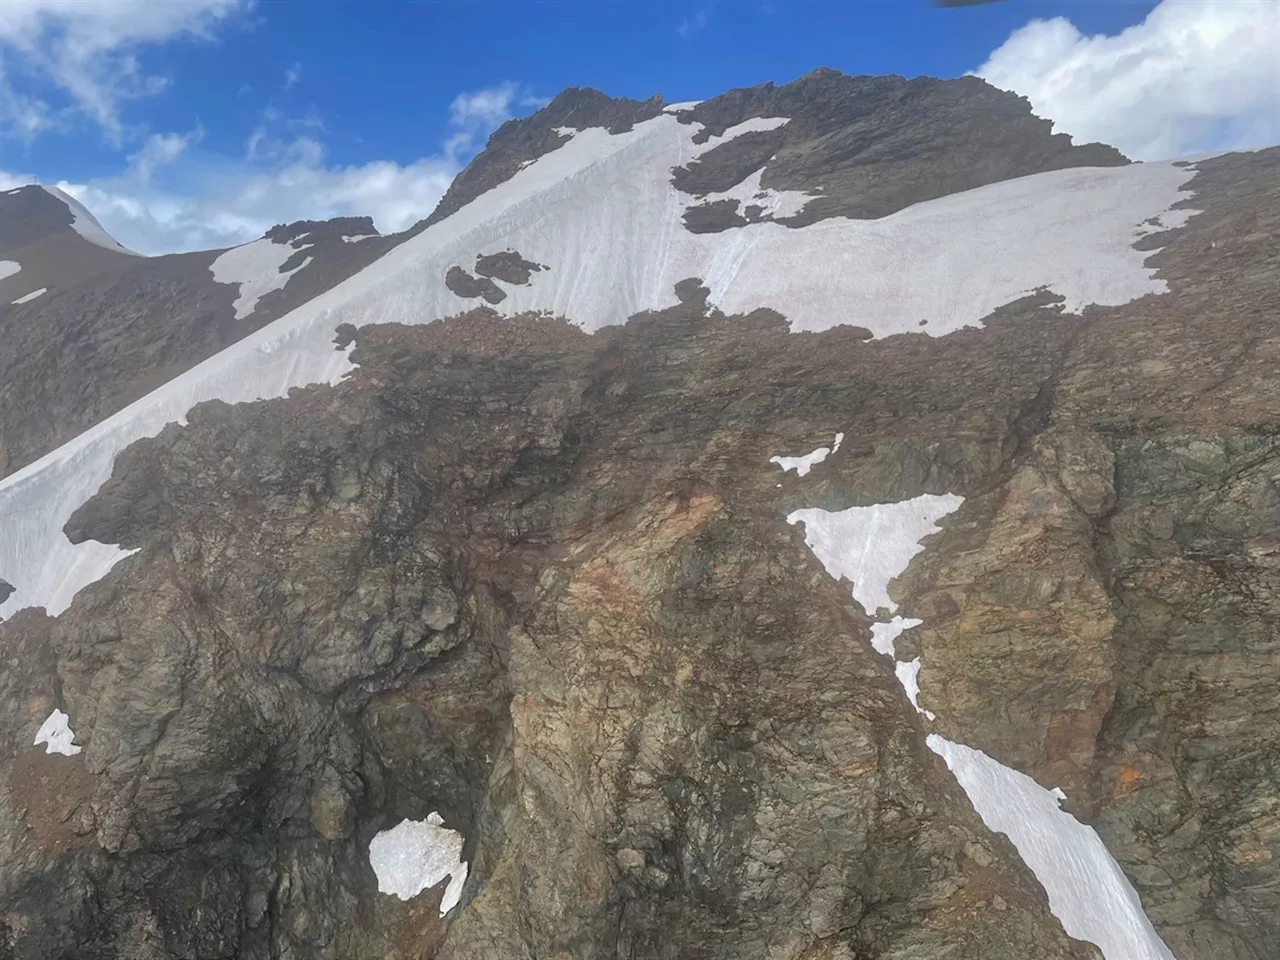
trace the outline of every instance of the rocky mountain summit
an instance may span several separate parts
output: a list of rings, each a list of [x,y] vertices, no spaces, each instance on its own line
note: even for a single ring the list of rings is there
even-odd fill
[[[577,89],[498,131],[427,221],[400,237],[359,239],[369,222],[297,223],[233,252],[187,256],[227,290],[228,340],[206,339],[127,407],[89,400],[149,371],[130,323],[115,354],[87,332],[115,322],[88,311],[56,343],[92,354],[100,385],[49,382],[81,434],[3,426],[29,450],[0,492],[0,958],[271,958],[920,960],[1276,960],[1280,930],[1280,434],[1280,148],[1173,164],[1129,164],[1112,149],[1058,138],[1020,99],[979,82],[851,78],[821,70],[792,84],[735,91],[698,105],[627,101]],[[156,261],[117,252],[76,301],[88,305]],[[130,313],[181,326],[194,314],[137,293]],[[330,262],[336,283],[305,288],[307,271]]]

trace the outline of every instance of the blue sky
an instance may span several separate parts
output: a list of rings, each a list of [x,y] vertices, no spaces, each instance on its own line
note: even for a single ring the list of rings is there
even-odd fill
[[[384,230],[401,228],[428,211],[450,177],[501,120],[529,112],[566,85],[593,86],[613,95],[688,100],[768,80],[783,83],[820,65],[854,73],[956,76],[972,70],[1030,97],[1036,110],[1079,139],[1107,139],[1136,156],[1174,155],[1218,147],[1275,142],[1280,83],[1271,52],[1280,42],[1277,0],[1207,0],[1034,2],[1014,0],[958,9],[937,8],[925,0],[615,0],[366,0],[2,0],[0,15],[0,182],[30,177],[68,184],[121,240],[149,251],[221,245],[250,238],[278,219],[369,212]]]

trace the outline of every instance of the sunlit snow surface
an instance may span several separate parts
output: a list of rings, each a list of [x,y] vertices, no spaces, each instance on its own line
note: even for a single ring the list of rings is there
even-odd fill
[[[59,709],[54,709],[39,729],[34,740],[34,745],[46,744],[46,754],[58,753],[67,756],[73,756],[81,752],[82,747],[73,743],[76,734],[70,729],[68,715]]]
[[[425,821],[404,820],[394,828],[380,832],[369,843],[369,860],[377,878],[379,891],[407,901],[449,877],[440,908],[440,916],[444,915],[459,902],[468,871],[468,865],[461,861],[463,838],[457,831],[444,828],[442,818],[433,811]]]
[[[1096,833],[1059,808],[1061,789],[1046,790],[1033,779],[998,763],[984,753],[933,734],[925,740],[930,749],[944,760],[988,828],[1006,835],[1046,891],[1050,908],[1069,935],[1098,945],[1106,960],[1174,960],[1143,911],[1138,896]],[[904,572],[913,556],[924,548],[917,541],[938,529],[936,523],[964,502],[961,497],[925,495],[905,501],[833,512],[817,509],[794,511],[787,521],[804,521],[806,542],[831,576],[846,577],[854,583],[853,595],[873,617],[878,607],[894,608],[886,593],[890,581]],[[872,645],[876,651],[894,658],[896,638],[923,621],[895,616],[872,624]],[[918,705],[920,657],[908,661],[895,659],[895,673],[913,707],[932,721],[936,716]]]
[[[1070,936],[1093,943],[1101,949],[1106,960],[1174,960],[1171,953],[1145,915],[1138,896],[1094,830],[1059,808],[1058,797],[1025,775],[1000,764],[982,752],[930,734],[927,745],[947,763],[989,829],[1007,835],[1046,891],[1052,911]]]
[[[47,288],[42,287],[35,290],[12,301],[12,305],[21,305],[32,301],[47,292]]]
[[[888,594],[888,583],[904,571],[913,557],[924,549],[919,541],[938,530],[937,521],[956,510],[964,500],[960,496],[949,495],[923,495],[900,503],[855,507],[836,512],[815,508],[796,510],[786,517],[788,524],[803,523],[806,543],[833,578],[846,577],[853,585],[853,596],[869,614],[874,615],[880,607],[886,608],[892,613],[897,607]]]
[[[68,207],[73,217],[72,228],[86,240],[98,246],[118,252],[138,256],[142,255],[122,246],[107,232],[90,212],[77,200],[69,194],[56,187],[43,186],[43,189],[62,202]]]
[[[252,313],[261,297],[274,290],[283,288],[291,275],[308,266],[312,258],[308,257],[291,270],[282,272],[281,266],[303,247],[297,248],[288,243],[282,244],[263,238],[228,250],[215,259],[209,268],[216,282],[238,286],[239,293],[234,303],[236,319],[241,319]],[[309,235],[304,233],[299,239]]]
[[[21,270],[21,266],[19,262],[10,260],[0,260],[0,280],[16,274]]]
[[[770,305],[787,315],[795,329],[816,330],[843,323],[863,325],[878,336],[924,329],[937,336],[978,321],[991,310],[1044,284],[1063,294],[1072,310],[1092,302],[1114,305],[1163,288],[1131,245],[1138,224],[1163,213],[1167,225],[1185,218],[1187,212],[1166,213],[1195,171],[1165,163],[1056,171],[930,201],[878,221],[828,220],[798,230],[765,222],[714,234],[690,234],[681,220],[691,197],[673,188],[669,173],[716,144],[694,145],[691,138],[702,128],[665,113],[614,136],[599,127],[576,132],[562,145],[333,288],[228,348],[0,483],[0,577],[16,587],[0,617],[32,604],[59,614],[78,590],[104,575],[125,552],[96,543],[73,548],[60,531],[69,517],[108,478],[115,455],[135,439],[154,434],[202,400],[217,398],[232,402],[282,396],[292,387],[340,379],[352,365],[330,342],[338,323],[421,323],[473,307],[444,287],[448,268],[473,263],[476,255],[509,248],[552,268],[533,285],[508,287],[500,311],[550,310],[591,330],[622,322],[638,311],[676,306],[675,283],[695,275],[704,279],[714,303],[730,314]]]

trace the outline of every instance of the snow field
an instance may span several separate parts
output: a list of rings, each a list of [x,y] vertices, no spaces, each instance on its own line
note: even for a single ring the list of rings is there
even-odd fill
[[[21,270],[21,266],[19,262],[10,260],[0,260],[0,281],[16,274]]]
[[[280,268],[291,257],[306,246],[295,248],[289,243],[282,244],[263,238],[228,250],[215,259],[209,268],[216,282],[239,286],[239,294],[234,302],[236,320],[252,314],[259,300],[269,292],[283,288],[293,274],[305,268],[313,260],[309,256],[291,270],[282,272]]]
[[[930,733],[925,744],[947,764],[988,829],[1006,835],[1045,890],[1051,911],[1070,936],[1096,944],[1106,960],[1175,960],[1144,913],[1139,898],[1095,831],[1059,808],[1064,795],[1060,789],[1047,790],[1031,778],[1001,764],[980,751]],[[897,609],[888,598],[888,583],[903,573],[915,555],[924,549],[918,541],[938,530],[937,522],[960,506],[962,497],[925,495],[910,500],[833,512],[817,509],[796,510],[786,518],[789,523],[803,522],[806,542],[832,578],[846,577],[854,583],[853,596],[878,621],[871,626],[873,649],[894,659],[895,673],[913,707],[932,721],[936,716],[918,705],[920,658],[897,660],[894,649],[896,638],[923,621],[895,616],[885,621],[877,611]]]
[[[440,915],[444,916],[459,902],[468,871],[468,865],[461,861],[463,838],[460,833],[443,827],[443,819],[433,811],[425,821],[404,820],[395,827],[378,833],[370,842],[369,859],[378,881],[378,891],[407,901],[449,877],[440,907]]]
[[[197,402],[217,398],[231,403],[285,395],[291,387],[339,380],[352,366],[330,343],[338,323],[423,322],[474,306],[449,292],[442,281],[449,266],[472,263],[477,254],[510,247],[553,268],[535,284],[511,288],[500,312],[544,311],[569,317],[589,331],[622,322],[639,311],[675,306],[674,283],[695,275],[703,278],[715,303],[728,313],[772,305],[790,318],[794,329],[821,330],[844,322],[863,325],[879,336],[918,330],[921,317],[929,318],[928,336],[946,333],[1043,284],[1056,288],[1076,308],[1089,302],[1116,303],[1164,289],[1129,246],[1136,225],[1167,210],[1194,171],[1162,164],[1052,172],[923,203],[880,221],[829,220],[798,230],[764,222],[718,234],[690,235],[681,222],[689,197],[673,189],[668,172],[712,146],[691,143],[699,127],[665,113],[616,136],[598,128],[576,131],[567,142],[343,282],[170,382],[0,483],[0,575],[17,589],[0,608],[0,618],[31,604],[59,614],[78,590],[104,575],[126,552],[102,544],[70,545],[60,531],[71,513],[108,478],[115,455],[130,443],[177,421]],[[268,244],[272,257],[292,255],[292,247],[257,241],[222,255],[216,275],[241,284],[238,313],[251,306]]]
[[[837,579],[845,576],[853,585],[853,596],[872,617],[883,607],[891,613],[897,608],[887,592],[890,581],[905,571],[912,558],[924,549],[919,541],[938,531],[937,521],[955,511],[964,501],[959,495],[926,495],[899,503],[854,507],[838,512],[809,508],[794,511],[785,518],[791,524],[803,523],[806,543],[828,572]],[[896,637],[912,622],[896,618],[886,623],[884,632]]]
[[[1052,911],[1070,936],[1096,944],[1107,960],[1175,960],[1145,914],[1138,896],[1094,830],[1059,808],[1062,793],[1046,790],[1031,778],[1000,764],[984,753],[933,734],[927,737],[927,745],[946,762],[988,828],[1007,836],[1045,889]]]

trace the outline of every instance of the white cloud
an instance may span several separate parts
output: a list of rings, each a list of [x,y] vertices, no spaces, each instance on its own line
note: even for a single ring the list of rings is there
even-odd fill
[[[706,0],[689,16],[682,18],[676,26],[676,32],[681,38],[686,40],[705,29],[709,22],[718,0]]]
[[[450,124],[454,131],[446,141],[445,151],[448,156],[459,156],[480,146],[479,140],[513,117],[514,106],[544,106],[547,101],[533,97],[522,90],[521,85],[508,81],[477,91],[460,94],[452,101],[450,109]]]
[[[1134,159],[1157,159],[1220,150],[1270,145],[1280,140],[1280,4],[1273,0],[1163,0],[1142,22],[1114,36],[1084,36],[1066,19],[1034,20],[1013,33],[975,73],[997,86],[1027,96],[1037,114],[1053,120],[1057,131],[1071,134],[1076,142],[1099,141],[1113,144]]]
[[[166,77],[145,72],[138,57],[144,47],[178,39],[210,39],[216,29],[238,13],[251,7],[253,0],[182,0],[176,3],[159,0],[4,0],[0,5],[0,63],[4,63],[0,103],[8,129],[32,137],[50,124],[43,122],[54,108],[45,100],[30,94],[19,94],[11,88],[15,70],[52,86],[78,109],[98,123],[111,141],[118,143],[124,139],[125,125],[119,113],[123,102],[157,93],[169,83]]]
[[[482,135],[509,119],[514,106],[533,102],[512,83],[464,94],[454,100],[448,136],[440,153],[405,164],[382,160],[350,165],[328,165],[324,144],[311,136],[284,136],[296,126],[311,127],[310,120],[294,121],[269,108],[244,157],[216,157],[197,151],[204,131],[150,136],[120,174],[79,183],[60,181],[55,184],[82,202],[119,242],[131,249],[150,254],[226,247],[256,239],[276,223],[354,215],[370,215],[383,233],[402,231],[430,213]],[[0,170],[0,183],[30,183],[30,178]]]
[[[676,27],[676,31],[681,37],[686,39],[705,28],[709,19],[709,15],[705,8],[697,11],[690,17],[682,18]]]
[[[300,63],[295,63],[286,70],[284,82],[284,90],[289,90],[300,81],[302,74],[302,68]]]
[[[150,254],[227,247],[255,239],[276,223],[350,215],[370,215],[383,233],[403,230],[431,212],[458,169],[458,163],[443,157],[429,157],[407,165],[382,160],[351,166],[325,166],[322,149],[314,142],[291,162],[269,170],[248,170],[236,161],[170,161],[169,179],[180,180],[179,188],[157,187],[134,166],[120,176],[75,183],[60,181],[55,184],[83,203],[118,241],[131,249]],[[30,181],[0,171],[0,183]]]
[[[149,182],[157,168],[174,162],[186,152],[188,148],[202,139],[204,134],[200,127],[188,134],[154,134],[149,136],[140,150],[129,158],[131,173],[143,183]]]

